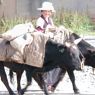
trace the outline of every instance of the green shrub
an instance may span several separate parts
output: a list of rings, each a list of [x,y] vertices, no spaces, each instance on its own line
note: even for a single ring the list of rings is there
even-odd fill
[[[53,16],[55,17],[53,17],[55,25],[60,26],[58,25],[63,25],[67,28],[69,28],[75,32],[80,34],[83,33],[81,34],[87,33],[89,33],[94,30],[92,29],[95,29],[95,26],[92,24],[91,23],[90,19],[87,15],[83,14],[79,14],[78,12],[73,12],[61,10],[55,15]],[[36,20],[32,18],[31,20],[29,19],[22,18],[18,17],[19,18],[9,19],[1,18],[0,21],[0,33],[7,31],[9,29],[10,29],[16,25],[22,23],[28,22],[32,22],[35,27],[35,24]]]
[[[57,26],[59,25],[63,25],[67,28],[69,28],[73,30],[75,32],[80,34],[81,33],[86,32],[93,31],[93,29],[94,25],[92,25],[89,17],[85,14],[80,14],[77,12],[72,12],[68,11],[70,12],[66,11],[61,11],[63,10],[59,11],[58,16],[57,14],[54,18],[54,21]]]
[[[27,22],[28,20],[23,19],[25,18],[19,18],[9,19],[1,18],[0,21],[0,33],[7,31],[9,29],[13,28],[15,25]]]

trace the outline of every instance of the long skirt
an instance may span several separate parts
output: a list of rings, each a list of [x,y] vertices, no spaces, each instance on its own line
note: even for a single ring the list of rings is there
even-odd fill
[[[44,80],[48,87],[50,84],[51,86],[56,87],[57,85],[60,81],[61,79],[62,81],[62,77],[63,78],[65,73],[62,69],[58,68],[56,68],[48,72],[46,72],[43,76]]]

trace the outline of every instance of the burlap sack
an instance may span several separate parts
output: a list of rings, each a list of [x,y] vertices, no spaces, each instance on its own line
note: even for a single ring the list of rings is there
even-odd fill
[[[42,67],[44,62],[45,50],[45,45],[46,43],[49,38],[49,37],[45,35],[46,34],[39,32],[41,33],[38,32],[34,32],[36,33],[32,33],[33,39],[33,40],[32,44],[31,44],[25,48],[24,56],[25,62],[24,64],[26,64],[37,67]]]
[[[0,40],[0,61],[13,61],[18,63],[16,64],[26,64],[32,66],[39,67],[41,68],[43,66],[45,53],[45,45],[49,37],[48,37],[44,34],[42,33],[36,32],[32,34],[33,38],[33,40],[32,44],[28,45],[26,49],[25,47],[25,51],[23,55],[15,49],[9,44],[6,44],[6,40]]]

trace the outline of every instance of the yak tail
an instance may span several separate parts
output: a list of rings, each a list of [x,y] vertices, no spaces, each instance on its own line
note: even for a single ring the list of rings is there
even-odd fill
[[[13,76],[13,72],[14,71],[10,70],[9,71],[10,82],[13,84],[14,79]]]

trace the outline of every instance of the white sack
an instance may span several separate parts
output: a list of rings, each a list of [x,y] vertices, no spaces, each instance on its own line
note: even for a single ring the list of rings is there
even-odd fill
[[[31,43],[32,43],[33,39],[33,38],[30,33],[27,33],[11,41],[10,42],[11,46],[22,54],[23,54],[23,50],[25,46]]]
[[[33,32],[34,30],[34,28],[31,22],[30,23],[20,24],[16,25],[13,29],[9,30],[6,32],[2,34],[2,38],[3,38],[9,41],[15,39],[15,38],[20,36],[28,32]]]
[[[24,63],[22,54],[15,50],[10,44],[6,44],[7,41],[1,38],[0,39],[0,61],[12,61],[16,62],[20,64],[23,64]]]

